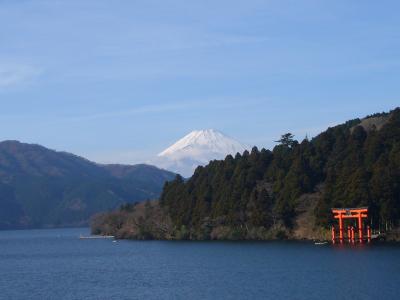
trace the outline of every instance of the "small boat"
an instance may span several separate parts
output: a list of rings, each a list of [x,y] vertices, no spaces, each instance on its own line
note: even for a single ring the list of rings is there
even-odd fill
[[[110,235],[94,235],[86,236],[80,235],[79,239],[114,239],[114,236]]]
[[[381,234],[379,233],[374,233],[376,234],[371,234],[371,239],[378,239],[379,238]]]
[[[315,241],[314,244],[317,245],[324,245],[328,244],[328,241]]]

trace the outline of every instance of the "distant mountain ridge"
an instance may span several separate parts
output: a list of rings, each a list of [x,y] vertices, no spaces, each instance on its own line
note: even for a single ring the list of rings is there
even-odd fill
[[[39,145],[22,143],[17,141],[2,141],[0,145],[0,228],[18,228],[33,227],[70,226],[87,225],[90,216],[100,211],[113,209],[126,202],[130,203],[158,197],[165,182],[174,178],[176,174],[147,165],[101,165],[70,153],[51,150]]]
[[[214,129],[207,129],[193,131],[162,152],[158,154],[157,158],[154,162],[157,166],[179,173],[185,177],[190,177],[193,173],[197,166],[202,166],[207,164],[212,160],[225,158],[229,154],[243,153],[245,150],[250,148],[250,147]]]

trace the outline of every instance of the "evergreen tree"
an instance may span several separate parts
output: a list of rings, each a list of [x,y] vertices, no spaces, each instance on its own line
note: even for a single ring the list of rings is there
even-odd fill
[[[191,232],[200,232],[211,223],[228,226],[234,228],[244,226],[269,228],[273,224],[281,223],[290,228],[296,216],[296,205],[303,194],[315,192],[318,186],[322,188],[322,195],[318,200],[315,211],[317,225],[327,226],[332,222],[330,209],[334,207],[365,206],[370,207],[370,214],[377,224],[394,226],[400,221],[400,108],[387,115],[379,115],[387,118],[386,124],[378,129],[372,127],[366,131],[358,118],[329,129],[311,140],[304,140],[299,144],[290,133],[284,134],[272,151],[254,147],[249,154],[247,150],[243,154],[229,155],[222,161],[212,161],[208,166],[197,168],[194,175],[186,182],[179,176],[173,181],[165,184],[160,203],[169,214],[176,228],[183,226]]]

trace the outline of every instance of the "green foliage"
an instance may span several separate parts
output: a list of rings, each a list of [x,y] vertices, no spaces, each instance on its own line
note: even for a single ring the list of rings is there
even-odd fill
[[[286,133],[281,136],[280,140],[276,141],[278,143],[286,147],[292,148],[293,147],[296,145],[297,145],[298,142],[294,140],[294,135],[290,133]]]
[[[254,235],[257,227],[265,229],[282,225],[290,229],[296,216],[296,204],[301,195],[314,192],[319,185],[324,188],[315,210],[317,224],[327,226],[331,221],[330,207],[369,206],[375,226],[386,224],[397,224],[400,219],[400,109],[396,109],[389,114],[379,114],[372,117],[384,117],[388,119],[379,131],[373,126],[366,132],[359,119],[353,120],[329,129],[310,141],[306,139],[300,143],[294,140],[291,133],[284,134],[273,151],[253,148],[251,152],[246,151],[233,157],[229,155],[222,161],[212,161],[207,167],[199,167],[186,183],[180,176],[165,185],[161,197],[161,206],[167,210],[175,227],[204,234],[204,224],[210,224],[215,228],[219,228],[218,234],[237,238]],[[284,234],[280,232],[279,237],[283,238]],[[233,234],[232,228],[237,228]]]
[[[181,240],[185,240],[189,239],[190,235],[190,232],[185,225],[182,225],[179,230],[176,230],[175,235],[176,239]]]

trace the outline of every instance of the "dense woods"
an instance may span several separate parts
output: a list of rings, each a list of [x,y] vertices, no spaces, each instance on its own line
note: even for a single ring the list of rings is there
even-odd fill
[[[376,114],[361,120],[355,119],[327,130],[311,140],[296,141],[291,133],[283,135],[272,151],[254,147],[251,151],[233,156],[229,155],[223,160],[210,162],[206,167],[198,167],[192,177],[186,180],[180,176],[165,184],[159,203],[159,210],[168,218],[168,236],[195,239],[263,239],[291,236],[298,226],[302,214],[309,213],[302,226],[320,230],[327,227],[332,222],[330,208],[335,207],[346,207],[369,206],[373,227],[387,230],[399,224],[400,215],[400,109],[396,109],[389,113]],[[167,235],[157,234],[157,238],[166,238]],[[126,212],[126,208],[122,208],[121,212]]]
[[[186,182],[179,176],[173,181],[166,184],[160,199],[161,206],[165,208],[177,228],[186,227],[196,236],[200,237],[209,235],[212,227],[220,225],[238,228],[263,228],[268,229],[279,223],[289,229],[293,227],[296,216],[296,209],[303,194],[316,192],[317,187],[322,187],[322,192],[315,206],[316,225],[328,226],[331,221],[330,207],[346,207],[369,206],[374,226],[387,228],[398,223],[400,215],[400,108],[388,114],[376,114],[363,120],[357,119],[329,129],[310,141],[306,139],[300,142],[295,141],[290,133],[283,135],[278,144],[272,151],[254,148],[249,152],[226,157],[224,161],[212,161],[207,167],[199,167],[193,176]]]

